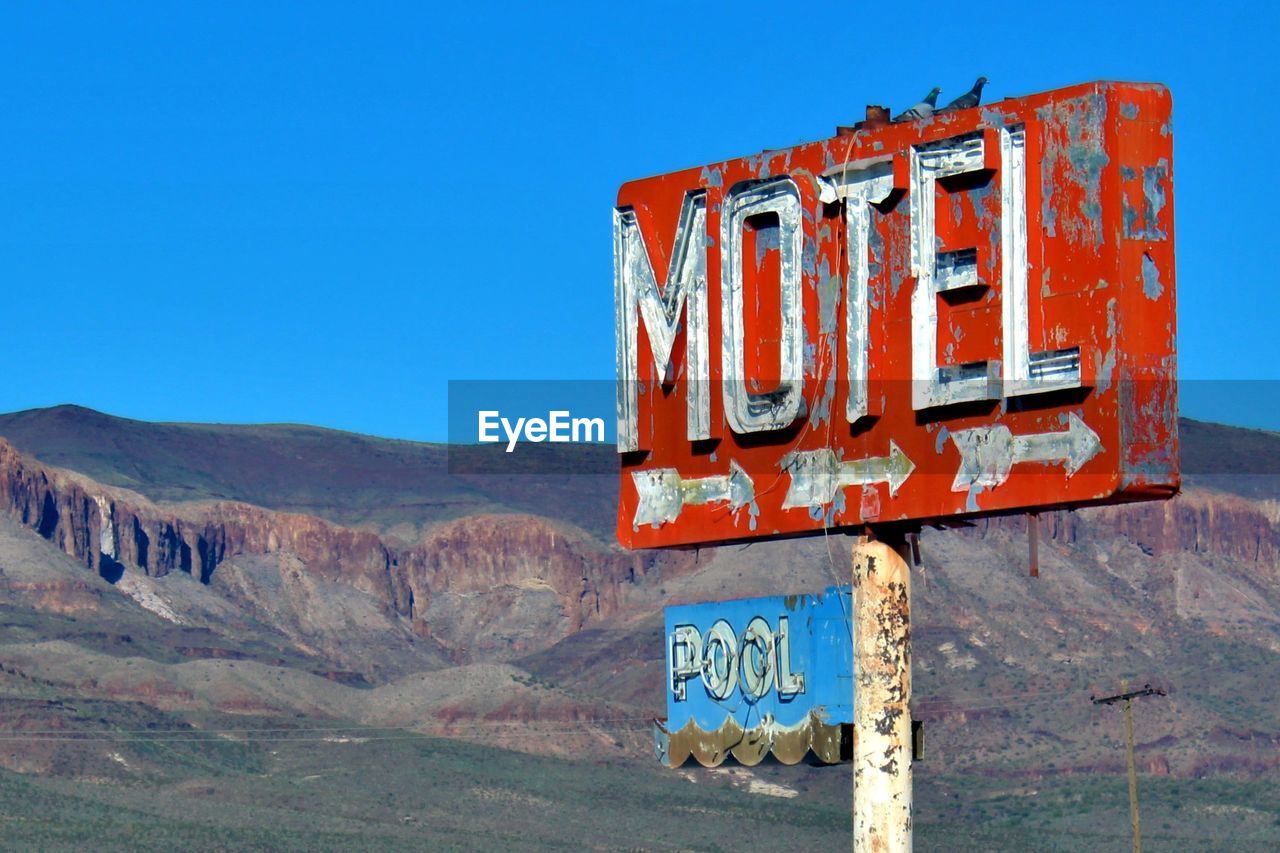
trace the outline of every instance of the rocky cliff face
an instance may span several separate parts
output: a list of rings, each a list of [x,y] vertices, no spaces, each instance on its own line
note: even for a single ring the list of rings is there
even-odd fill
[[[127,490],[104,486],[86,477],[31,461],[0,439],[0,509],[113,583],[126,571],[138,571],[155,578],[182,571],[208,584],[224,561],[240,556],[291,555],[318,579],[346,584],[382,602],[387,610],[407,620],[418,634],[451,641],[464,660],[480,653],[500,656],[527,652],[535,646],[548,645],[589,624],[618,613],[625,589],[658,576],[690,570],[693,562],[681,554],[629,554],[600,548],[591,538],[571,527],[530,515],[476,515],[443,525],[412,547],[395,546],[369,531],[344,527],[307,515],[272,511],[238,502],[191,502],[161,506]],[[515,644],[513,637],[525,635],[538,639]],[[492,622],[510,622],[491,633]],[[521,613],[507,613],[531,602]]]
[[[411,599],[414,624],[451,648],[466,648],[485,657],[507,658],[535,651],[623,610],[628,589],[649,586],[664,574],[688,572],[693,563],[685,553],[635,554],[602,550],[581,533],[535,516],[478,515],[447,524],[396,558]]]
[[[355,713],[386,701],[379,724],[409,725],[429,706],[441,720],[559,721],[577,716],[660,717],[664,677],[661,608],[667,604],[815,589],[848,581],[849,537],[836,536],[659,554],[626,554],[565,521],[585,503],[607,508],[614,494],[530,479],[520,484],[536,514],[492,512],[506,503],[467,508],[461,517],[432,516],[408,544],[374,531],[376,502],[361,505],[360,527],[241,502],[202,499],[168,503],[39,462],[0,441],[0,604],[70,617],[50,620],[53,643],[29,644],[27,622],[18,620],[6,665],[20,659],[20,673],[0,676],[65,692],[160,708],[214,707],[234,713]],[[1280,506],[1274,500],[1194,487],[1170,502],[1041,514],[1041,578],[1026,577],[1026,518],[986,519],[965,531],[926,532],[913,594],[916,709],[929,723],[937,768],[984,767],[995,773],[1083,772],[1119,766],[1089,696],[1127,679],[1168,686],[1168,699],[1144,707],[1142,760],[1151,771],[1186,775],[1207,769],[1274,774],[1257,747],[1270,748],[1280,701],[1272,677],[1280,643]],[[148,654],[162,658],[142,677],[137,662]],[[389,489],[378,501],[422,502]],[[136,470],[133,456],[117,459],[116,472]],[[348,492],[327,485],[320,491],[338,501]],[[116,582],[114,590],[76,564]],[[86,645],[107,651],[89,660]]]
[[[1114,506],[1075,511],[1046,512],[1040,515],[1040,535],[1049,541],[1072,545],[1085,539],[1102,540],[1118,536],[1133,542],[1149,555],[1164,556],[1182,552],[1210,554],[1244,562],[1274,567],[1280,559],[1280,504],[1270,501],[1257,501],[1221,492],[1191,488],[1169,501]],[[1024,515],[979,520],[969,535],[984,537],[995,532],[1024,533],[1028,524]]]
[[[381,642],[375,635],[394,623],[435,644],[454,661],[513,660],[548,647],[592,625],[619,616],[657,612],[665,602],[662,584],[695,571],[697,556],[690,552],[628,553],[604,547],[574,526],[539,516],[519,514],[475,514],[437,526],[414,545],[399,544],[368,530],[346,527],[308,515],[275,511],[239,502],[204,501],[158,504],[127,490],[103,485],[83,475],[34,462],[0,439],[0,509],[112,583],[129,571],[156,578],[181,571],[250,607],[260,621],[270,622],[288,610],[299,624],[290,631],[301,647],[307,645],[306,611],[315,610],[316,583],[338,584],[361,593],[383,616],[364,620],[370,648]],[[1183,554],[1215,556],[1249,566],[1256,583],[1274,583],[1280,558],[1280,505],[1194,488],[1173,501],[1042,514],[1040,525],[1045,541],[1065,546],[1122,539],[1157,557]],[[966,535],[980,539],[1016,536],[1025,532],[1025,517],[981,519]],[[303,573],[307,583],[254,584],[251,577],[269,564],[273,572]],[[1202,571],[1194,580],[1207,590],[1188,600],[1201,602],[1214,585]],[[339,648],[346,642],[338,637],[317,646],[320,628],[314,628],[313,648]],[[230,561],[226,584],[217,584],[219,568]],[[282,603],[272,597],[312,596]]]
[[[388,570],[392,557],[375,534],[337,526],[309,516],[274,512],[235,502],[197,503],[163,507],[125,490],[104,486],[82,476],[29,461],[0,440],[0,508],[109,580],[128,567],[158,578],[178,570],[208,582],[218,566],[231,555],[287,551],[301,557],[311,570],[331,579],[341,579],[365,591],[386,597],[390,604],[397,604]]]
[[[494,651],[511,644],[511,637],[534,626],[550,643],[623,609],[627,590],[662,576],[676,576],[692,571],[694,558],[687,552],[629,554],[604,548],[571,526],[532,515],[474,515],[437,527],[415,546],[392,545],[371,531],[340,526],[309,515],[273,511],[238,502],[194,502],[160,505],[127,490],[105,486],[79,474],[30,461],[0,439],[0,509],[111,581],[130,569],[158,578],[179,570],[208,583],[224,560],[241,555],[291,554],[316,578],[346,584],[383,602],[388,610],[408,620],[419,634],[452,639],[457,645]],[[1041,515],[1041,535],[1051,542],[1070,543],[1121,536],[1157,557],[1178,552],[1211,554],[1273,568],[1280,559],[1280,505],[1194,488],[1171,501]],[[1022,533],[1027,523],[1023,517],[981,519],[969,535]],[[522,619],[514,619],[503,637],[465,636],[504,616],[520,598],[528,605]]]

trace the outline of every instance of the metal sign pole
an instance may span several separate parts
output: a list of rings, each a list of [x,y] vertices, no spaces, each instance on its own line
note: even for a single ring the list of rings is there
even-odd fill
[[[854,731],[853,850],[883,853],[903,853],[912,849],[912,731],[909,704],[911,692],[910,647],[910,583],[908,563],[889,543],[859,537],[852,550],[854,601]]]

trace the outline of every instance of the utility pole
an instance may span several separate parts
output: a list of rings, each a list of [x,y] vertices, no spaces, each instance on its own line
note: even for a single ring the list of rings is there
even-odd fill
[[[1132,699],[1146,696],[1165,696],[1167,691],[1157,688],[1153,688],[1148,684],[1141,690],[1131,691],[1108,697],[1098,698],[1090,697],[1095,705],[1109,705],[1119,702],[1123,702],[1126,742],[1128,782],[1131,820],[1134,853],[1141,853],[1141,839],[1135,754],[1132,713]],[[1122,687],[1128,686],[1122,682]]]

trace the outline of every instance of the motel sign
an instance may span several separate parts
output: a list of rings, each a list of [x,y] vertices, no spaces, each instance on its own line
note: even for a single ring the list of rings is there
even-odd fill
[[[1100,81],[907,123],[861,128],[847,135],[626,183],[613,213],[621,492],[617,537],[627,547],[659,547],[819,532],[825,529],[1171,497],[1179,487],[1176,411],[1171,99],[1163,86]]]

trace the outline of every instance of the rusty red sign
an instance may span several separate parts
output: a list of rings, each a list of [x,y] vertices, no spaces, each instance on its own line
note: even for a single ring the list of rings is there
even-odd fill
[[[811,533],[826,529],[1170,497],[1179,487],[1176,411],[1171,98],[1160,85],[1098,82],[902,123],[860,128],[833,138],[627,183],[619,191],[614,227],[618,357],[618,447],[622,463],[618,537],[628,547],[659,547]]]

